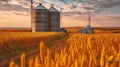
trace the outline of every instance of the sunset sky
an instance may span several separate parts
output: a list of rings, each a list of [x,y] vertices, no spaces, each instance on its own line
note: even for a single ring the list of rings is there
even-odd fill
[[[92,26],[97,27],[120,27],[120,0],[44,0],[42,1],[43,5],[47,8],[49,9],[50,8],[50,4],[45,3],[43,1],[47,1],[47,2],[52,3],[60,7],[64,8],[63,11],[61,20],[61,27],[67,27],[82,26],[86,26],[88,22],[88,14],[91,14],[92,18]],[[30,4],[30,0],[0,0],[0,27],[31,27],[31,15]],[[40,0],[34,0],[34,7],[39,4]],[[56,8],[59,10],[60,10],[57,6]]]

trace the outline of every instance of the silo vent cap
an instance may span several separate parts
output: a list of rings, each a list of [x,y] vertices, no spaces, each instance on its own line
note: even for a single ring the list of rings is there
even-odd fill
[[[41,2],[36,8],[37,9],[45,9],[47,8],[43,6]]]
[[[54,7],[54,4],[51,4],[51,7]]]
[[[42,4],[43,3],[38,4],[41,6]]]

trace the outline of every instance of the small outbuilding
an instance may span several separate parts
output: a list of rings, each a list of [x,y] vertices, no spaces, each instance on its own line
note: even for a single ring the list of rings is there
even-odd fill
[[[94,28],[90,27],[90,25],[87,25],[84,29],[80,30],[79,33],[88,34],[93,34],[94,32]]]

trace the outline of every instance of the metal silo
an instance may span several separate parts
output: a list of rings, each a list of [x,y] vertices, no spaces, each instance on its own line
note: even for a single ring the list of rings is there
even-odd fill
[[[55,32],[60,31],[60,12],[56,9],[55,9],[53,5],[52,5],[49,10],[49,23],[50,21],[49,26],[50,31],[57,31]]]
[[[33,32],[40,32],[49,31],[49,11],[40,3],[33,11],[33,26],[32,24],[33,28]]]

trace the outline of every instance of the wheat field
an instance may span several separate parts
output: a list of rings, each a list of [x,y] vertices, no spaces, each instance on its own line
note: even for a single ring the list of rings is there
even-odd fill
[[[18,63],[13,60],[11,60],[9,67],[120,67],[119,65],[120,63],[120,34],[95,34],[91,35],[81,34],[75,34],[71,36],[70,36],[67,41],[67,44],[64,44],[64,46],[59,46],[55,48],[48,48],[46,47],[44,42],[42,41],[40,42],[39,47],[40,52],[39,55],[29,59],[29,63],[27,63],[25,62],[26,58],[25,59],[26,54],[24,52],[21,56],[21,63]]]
[[[62,38],[63,38],[64,35],[65,37],[65,33],[61,32],[33,32],[35,33],[27,32],[0,32],[0,67],[8,67],[9,65],[9,63],[12,57],[15,61],[16,60],[19,59],[21,54],[21,53],[26,52],[27,54],[27,55],[36,54],[36,52],[40,51],[39,50],[38,45],[39,47],[39,43],[41,40],[45,42],[45,44],[49,47],[53,45],[52,42],[53,42]]]

